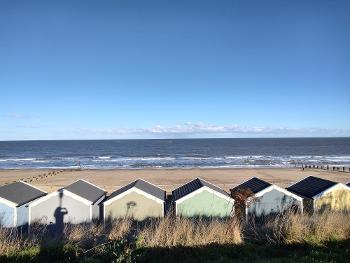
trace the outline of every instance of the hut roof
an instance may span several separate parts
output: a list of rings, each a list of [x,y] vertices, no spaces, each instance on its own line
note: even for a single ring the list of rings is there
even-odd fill
[[[337,184],[337,183],[332,181],[312,176],[310,176],[302,180],[287,188],[287,190],[288,190],[304,197],[311,198],[312,198],[318,194]]]
[[[240,190],[249,190],[253,192],[255,194],[273,185],[268,182],[262,180],[256,177],[253,177],[247,181],[229,190],[232,192],[236,192]]]
[[[203,187],[207,187],[211,189],[224,195],[229,196],[227,192],[220,188],[202,179],[198,178],[196,178],[196,179],[192,181],[181,186],[173,191],[172,192],[172,197],[174,201],[175,201],[199,189]]]
[[[165,201],[166,195],[165,191],[162,189],[148,182],[141,179],[139,179],[115,191],[109,196],[107,200],[109,200],[130,189],[135,188],[136,188],[159,199],[163,201]]]
[[[93,203],[94,203],[99,200],[102,196],[106,194],[106,191],[84,180],[80,180],[70,185],[65,187],[64,189],[81,197]]]
[[[16,206],[20,206],[24,204],[28,203],[34,200],[47,194],[46,192],[42,191],[37,188],[26,183],[19,181],[21,182],[17,182],[6,185],[0,187],[0,197],[9,201],[16,204]]]

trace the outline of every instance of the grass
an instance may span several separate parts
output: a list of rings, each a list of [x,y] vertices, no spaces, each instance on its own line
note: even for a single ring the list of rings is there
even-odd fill
[[[76,225],[66,224],[62,235],[52,235],[44,225],[33,225],[29,234],[23,231],[12,229],[0,229],[0,262],[168,262],[296,262],[347,262],[350,257],[350,215],[343,213],[327,213],[311,215],[304,215],[287,213],[275,217],[257,221],[252,221],[247,224],[233,219],[222,220],[218,219],[199,218],[193,219],[166,217],[162,219],[155,219],[142,222],[135,222],[128,219],[117,220],[106,224],[95,223]]]

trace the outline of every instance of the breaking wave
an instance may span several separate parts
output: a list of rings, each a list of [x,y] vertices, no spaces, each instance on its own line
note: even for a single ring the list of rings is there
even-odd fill
[[[51,169],[73,168],[96,169],[130,169],[153,168],[236,168],[281,167],[290,168],[304,164],[311,165],[337,165],[350,166],[350,155],[338,156],[319,156],[305,155],[281,156],[259,155],[242,155],[240,156],[209,156],[205,157],[191,156],[139,156],[134,157],[92,156],[58,157],[56,156],[48,158],[0,158],[0,169]]]

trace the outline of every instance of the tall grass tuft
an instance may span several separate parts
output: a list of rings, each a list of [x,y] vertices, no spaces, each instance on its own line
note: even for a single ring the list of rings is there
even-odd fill
[[[327,213],[308,215],[291,215],[287,218],[287,222],[285,240],[286,243],[299,243],[322,244],[329,241],[341,240],[350,239],[350,214],[346,213],[337,213],[327,212]]]
[[[238,244],[242,242],[242,238],[240,224],[234,219],[225,220],[197,218],[197,219],[178,218],[168,217],[154,221],[139,232],[138,237],[138,245],[146,247],[161,247],[184,246],[199,246],[209,244]]]
[[[327,212],[323,213],[316,213],[311,215],[296,213],[292,211],[287,211],[285,213],[268,218],[262,219],[258,222],[252,220],[247,223],[244,229],[245,237],[257,242],[268,242],[272,244],[298,244],[307,243],[313,245],[321,245],[328,241],[345,240],[350,238],[350,214],[346,213]]]

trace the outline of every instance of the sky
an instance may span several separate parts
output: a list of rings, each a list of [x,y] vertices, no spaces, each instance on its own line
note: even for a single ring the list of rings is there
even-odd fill
[[[283,137],[350,136],[350,1],[345,0],[245,1],[170,0],[56,1],[31,1],[1,0],[0,5],[0,140],[75,139],[179,138],[228,137]]]

